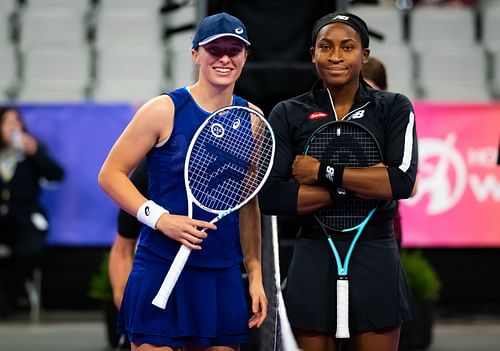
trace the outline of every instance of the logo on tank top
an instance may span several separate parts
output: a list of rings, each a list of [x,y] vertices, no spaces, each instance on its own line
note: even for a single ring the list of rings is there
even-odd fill
[[[313,120],[324,118],[328,116],[328,113],[324,112],[316,111],[318,112],[314,112],[309,115],[308,114],[308,119]]]

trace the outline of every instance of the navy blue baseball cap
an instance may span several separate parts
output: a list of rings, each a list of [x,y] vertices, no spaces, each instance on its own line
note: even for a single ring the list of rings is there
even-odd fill
[[[232,36],[241,40],[248,46],[250,45],[246,28],[242,21],[233,16],[223,12],[213,15],[205,17],[200,23],[193,39],[192,44],[192,49],[197,49],[200,45],[202,46],[212,41],[222,37]]]

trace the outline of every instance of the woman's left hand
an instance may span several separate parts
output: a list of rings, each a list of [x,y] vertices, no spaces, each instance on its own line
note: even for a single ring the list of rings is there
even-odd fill
[[[268,303],[262,283],[249,283],[249,292],[251,300],[252,306],[252,315],[248,323],[249,328],[260,327],[264,321],[267,315],[267,307]]]
[[[297,155],[292,165],[292,173],[294,177],[299,184],[316,184],[317,180],[318,171],[320,166],[320,161],[310,156],[302,155]]]

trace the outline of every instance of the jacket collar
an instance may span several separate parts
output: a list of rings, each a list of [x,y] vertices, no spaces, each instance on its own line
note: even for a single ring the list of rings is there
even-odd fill
[[[360,82],[357,92],[355,96],[352,108],[353,109],[361,105],[374,100],[373,93],[373,89],[369,88]],[[328,94],[325,89],[323,84],[323,80],[319,79],[314,84],[312,88],[312,93],[317,97],[321,97]]]

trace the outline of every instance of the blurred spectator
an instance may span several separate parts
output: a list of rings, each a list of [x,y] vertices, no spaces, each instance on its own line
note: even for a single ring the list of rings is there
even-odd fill
[[[48,221],[39,201],[40,185],[40,180],[44,178],[51,181],[62,180],[64,172],[60,165],[50,157],[44,145],[28,132],[18,109],[13,107],[0,108],[0,243],[4,249],[3,256],[0,260],[0,314],[6,316],[11,312],[27,277],[33,274],[33,269],[40,264],[44,251],[44,239],[48,229]]]
[[[386,71],[385,66],[381,61],[374,57],[370,56],[366,64],[363,65],[362,70],[362,74],[364,79],[369,85],[375,89],[382,90],[387,90],[388,86],[387,81],[387,75]],[[401,222],[401,218],[399,210],[399,203],[400,202],[396,201],[397,210],[393,220],[394,229],[396,240],[401,247],[402,235]]]
[[[387,76],[385,66],[381,61],[371,56],[370,56],[366,64],[363,65],[362,70],[362,74],[364,79],[369,85],[375,89],[382,90],[387,90]]]

